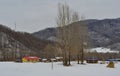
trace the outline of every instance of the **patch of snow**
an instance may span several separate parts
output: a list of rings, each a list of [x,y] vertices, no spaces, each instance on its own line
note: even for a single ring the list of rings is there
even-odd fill
[[[119,76],[120,74],[120,61],[119,63],[115,63],[115,68],[109,68],[105,67],[108,65],[106,64],[87,64],[86,62],[86,65],[82,65],[76,63],[78,62],[72,62],[72,66],[68,67],[64,67],[62,64],[62,62],[54,62],[53,64],[51,63],[41,63],[43,62],[35,63],[22,63],[6,62],[0,62],[0,76]]]

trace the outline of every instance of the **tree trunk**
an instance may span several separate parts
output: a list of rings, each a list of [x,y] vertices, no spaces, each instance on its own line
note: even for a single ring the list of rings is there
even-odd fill
[[[69,50],[69,65],[71,65],[70,61],[71,62],[70,60],[72,59],[70,58],[71,52]]]
[[[81,57],[81,64],[83,64],[84,60],[84,55],[83,48],[82,46]]]
[[[79,62],[80,58],[78,53],[77,57],[78,61],[78,64],[81,64]]]
[[[64,66],[68,66],[68,59],[66,51],[65,51],[64,55],[64,59],[63,64]]]

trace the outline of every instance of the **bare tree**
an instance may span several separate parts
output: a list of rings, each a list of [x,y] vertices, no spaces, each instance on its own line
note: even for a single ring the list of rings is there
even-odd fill
[[[80,36],[81,48],[81,64],[83,64],[84,60],[84,55],[86,47],[87,49],[88,39],[87,41],[88,37],[87,38],[88,34],[88,29],[86,24],[84,23],[86,22],[81,22],[81,24],[80,28],[81,26],[80,31]]]
[[[56,52],[53,46],[54,45],[48,44],[45,48],[45,50],[44,48],[45,54],[47,56],[45,56],[47,59],[54,58],[56,54]]]
[[[75,22],[79,21],[80,20],[79,15],[77,12],[73,12],[72,17],[72,23]]]
[[[63,65],[68,66],[66,65],[70,65],[70,61],[71,53],[72,43],[74,36],[73,30],[72,26],[67,26],[70,24],[74,22],[80,21],[79,20],[79,16],[78,18],[79,14],[78,16],[77,12],[72,12],[67,4],[59,4],[58,7],[58,13],[57,17],[56,22],[58,28],[57,29],[57,36],[59,44],[60,48],[61,47],[63,55]]]
[[[70,24],[71,19],[70,16],[70,10],[68,5],[66,4],[58,4],[58,13],[56,22],[58,27],[57,34],[57,38],[58,36],[60,46],[62,50],[63,56],[63,65],[68,65],[68,56],[67,58],[68,51],[67,53],[68,47],[68,36],[67,38],[68,34],[67,32],[68,32],[66,27],[69,23]]]

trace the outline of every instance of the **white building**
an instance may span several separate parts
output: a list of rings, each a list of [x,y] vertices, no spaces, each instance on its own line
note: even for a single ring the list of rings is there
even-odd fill
[[[120,53],[120,51],[112,50],[110,48],[98,47],[97,48],[93,48],[89,50],[89,52],[93,52],[102,53]]]

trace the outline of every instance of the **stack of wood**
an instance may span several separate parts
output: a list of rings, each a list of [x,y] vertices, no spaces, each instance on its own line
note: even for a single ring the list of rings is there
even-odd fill
[[[115,68],[114,63],[113,61],[110,61],[107,66],[109,68]]]

